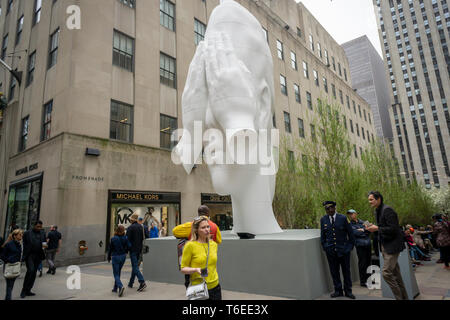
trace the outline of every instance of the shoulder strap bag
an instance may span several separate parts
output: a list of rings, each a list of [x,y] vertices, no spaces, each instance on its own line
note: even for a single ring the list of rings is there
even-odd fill
[[[23,254],[23,246],[21,246],[21,257],[19,261],[15,263],[6,263],[5,266],[4,273],[4,277],[7,279],[14,279],[19,277],[21,273],[21,262]]]
[[[209,298],[209,294],[205,278],[202,276],[203,281],[202,282],[202,283],[196,285],[192,285],[192,283],[189,284],[189,286],[186,291],[186,295],[188,300],[208,300]],[[210,243],[208,240],[208,249],[206,265],[205,269],[206,267],[207,269],[209,258]]]

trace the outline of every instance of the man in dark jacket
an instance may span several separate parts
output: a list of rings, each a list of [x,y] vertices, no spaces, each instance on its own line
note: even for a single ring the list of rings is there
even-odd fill
[[[345,216],[336,212],[336,203],[332,201],[327,201],[322,204],[325,208],[327,215],[321,218],[321,243],[327,257],[331,275],[333,279],[335,293],[331,294],[332,299],[343,295],[343,290],[340,275],[340,269],[341,267],[344,278],[344,288],[345,296],[355,300],[355,297],[352,293],[352,283],[350,271],[350,255],[355,243],[352,229]]]
[[[372,232],[378,231],[380,248],[383,256],[384,261],[382,273],[384,279],[391,289],[394,295],[397,300],[408,300],[408,296],[402,279],[398,262],[399,253],[405,249],[404,237],[399,225],[398,217],[395,211],[390,207],[383,203],[383,196],[377,191],[371,191],[368,196],[368,200],[371,207],[375,208],[377,225],[372,225],[366,228],[367,231]]]
[[[146,284],[143,276],[139,269],[139,265],[140,255],[142,254],[143,244],[145,233],[143,225],[139,224],[138,221],[139,215],[135,213],[131,215],[130,220],[132,224],[128,228],[126,234],[131,246],[129,251],[130,253],[130,258],[132,266],[132,272],[128,287],[132,288],[136,276],[140,284],[140,285],[137,291],[140,292],[146,288]]]
[[[56,270],[55,261],[56,254],[59,252],[61,245],[62,240],[62,236],[60,232],[58,232],[58,228],[56,225],[52,225],[50,231],[47,236],[47,242],[48,246],[46,254],[46,258],[49,266],[49,271],[48,269],[47,274],[51,274],[55,275]]]
[[[23,288],[21,294],[21,298],[25,298],[27,296],[34,296],[35,294],[31,292],[32,287],[33,288],[36,276],[36,273],[41,262],[45,257],[44,251],[43,249],[45,245],[46,241],[45,234],[42,230],[42,221],[37,221],[34,225],[32,230],[29,230],[24,233],[23,240],[23,259],[25,262],[27,270],[24,280],[23,284]]]
[[[364,222],[357,217],[358,214],[355,210],[351,209],[347,211],[347,212],[353,232],[355,239],[355,245],[357,253],[358,259],[358,265],[360,281],[360,286],[367,287],[366,283],[369,276],[367,272],[368,267],[371,265],[371,246],[370,233],[365,228]]]

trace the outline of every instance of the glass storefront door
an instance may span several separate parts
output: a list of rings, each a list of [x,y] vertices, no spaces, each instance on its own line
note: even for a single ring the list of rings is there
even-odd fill
[[[12,229],[19,228],[23,230],[29,230],[34,222],[39,219],[39,213],[41,197],[42,175],[20,182],[11,185],[9,190],[6,223],[4,236],[8,236]]]

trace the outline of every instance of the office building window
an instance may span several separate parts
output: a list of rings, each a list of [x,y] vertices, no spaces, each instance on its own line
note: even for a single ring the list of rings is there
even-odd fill
[[[344,114],[343,119],[343,121],[345,129],[348,129],[347,124],[346,116]]]
[[[53,101],[50,101],[50,102],[44,105],[43,115],[42,122],[42,126],[41,141],[44,141],[50,138],[51,134],[52,111],[53,107]]]
[[[23,29],[24,18],[23,14],[19,19],[17,23],[16,40],[15,44],[17,45],[20,42]]]
[[[296,84],[294,84],[294,93],[296,102],[301,103],[300,87]]]
[[[163,53],[160,53],[160,79],[161,83],[173,88],[176,88],[176,60],[173,58]]]
[[[317,42],[317,48],[319,57],[322,58],[322,53],[321,46],[319,42]]]
[[[354,144],[353,146],[355,158],[358,158],[357,149],[356,145]]]
[[[49,59],[48,65],[48,69],[52,68],[57,63],[57,59],[59,43],[59,39],[60,29],[58,28],[50,37]]]
[[[296,54],[295,53],[291,51],[291,65],[294,70],[297,70],[298,69],[297,64]]]
[[[289,94],[287,93],[286,78],[282,75],[280,73],[280,80],[281,92],[285,95]]]
[[[195,45],[197,45],[202,41],[204,40],[206,29],[206,25],[196,19],[194,19],[194,39]]]
[[[348,81],[346,68],[344,68],[344,76],[346,83]]]
[[[114,30],[113,59],[113,65],[117,66],[132,72],[134,63],[134,39],[118,31]]]
[[[352,133],[354,133],[354,131],[353,122],[351,118],[350,121],[350,128]]]
[[[35,51],[29,56],[28,63],[27,76],[27,80],[26,84],[27,86],[31,84],[33,82],[34,78],[35,65],[36,57],[36,51]]]
[[[325,92],[328,93],[328,89],[327,80],[324,76],[323,79],[323,84]]]
[[[335,59],[336,58],[332,57],[332,62],[333,70],[336,71],[336,68]]]
[[[130,105],[115,101],[111,101],[110,129],[110,139],[112,139],[126,142],[131,143],[133,142],[133,126],[134,120],[133,107]]]
[[[333,98],[337,99],[335,98],[337,98],[336,93],[336,89],[334,84],[331,84]]]
[[[7,0],[7,10],[6,14],[7,14],[11,11],[13,3],[13,0]]]
[[[42,5],[42,0],[35,0],[34,5],[33,23],[33,26],[40,22],[41,13]]]
[[[160,0],[160,25],[164,26],[170,30],[175,31],[175,5],[169,1],[165,0]]]
[[[311,133],[311,137],[312,141],[316,142],[314,141],[316,141],[316,137],[315,126],[311,124],[310,127]]]
[[[330,65],[329,60],[328,52],[325,48],[324,50],[324,54],[325,60],[326,65],[328,66]]]
[[[178,127],[177,118],[172,117],[162,114],[160,116],[160,148],[172,150],[174,146],[175,148],[176,142],[172,142],[171,139],[172,134]]]
[[[131,8],[135,8],[136,4],[136,0],[118,0],[122,3],[127,6]],[[55,0],[53,0],[53,3],[57,1]]]
[[[291,172],[295,171],[295,159],[294,152],[290,150],[288,150],[288,168],[290,172]]]
[[[307,107],[311,110],[313,110],[312,103],[312,98],[311,93],[307,92],[306,91],[307,103]]]
[[[9,34],[5,35],[3,39],[2,46],[1,59],[4,60],[6,56],[8,43],[8,35]]]
[[[362,119],[362,116],[361,107],[362,106],[358,105],[358,109],[360,118]]]
[[[291,129],[290,114],[286,112],[284,112],[284,116],[285,130],[287,133],[291,133]]]
[[[316,70],[313,70],[313,72],[314,82],[317,87],[319,87],[319,83],[318,74]]]
[[[357,136],[360,136],[359,126],[357,123],[356,126]]]
[[[12,101],[14,99],[16,84],[17,86],[17,81],[15,77],[11,75],[10,86],[9,90],[8,101]],[[14,70],[17,71],[17,70],[18,69]]]
[[[27,146],[28,135],[29,131],[29,116],[28,116],[24,118],[23,117],[21,124],[21,129],[19,145],[19,152],[21,152],[25,150]]]
[[[283,43],[278,40],[277,41],[277,54],[279,59],[284,60],[284,54]]]
[[[310,47],[311,51],[315,52],[314,51],[314,44],[313,37],[310,33],[309,37]]]
[[[342,76],[341,65],[338,61],[338,68],[339,76]]]
[[[344,103],[343,97],[343,93],[342,90],[339,90],[339,95],[341,104],[343,105]]]
[[[309,79],[309,77],[308,64],[304,61],[303,60],[303,65],[304,77],[308,79]]]
[[[263,28],[262,29],[264,33],[265,38],[267,41],[268,43],[269,41],[268,37],[268,33],[267,29]]]
[[[299,135],[301,138],[305,138],[305,134],[304,123],[302,119],[298,118]]]

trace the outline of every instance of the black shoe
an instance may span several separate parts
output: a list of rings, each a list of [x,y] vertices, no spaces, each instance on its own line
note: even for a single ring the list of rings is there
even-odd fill
[[[115,289],[112,289],[113,294],[114,293],[117,293],[117,289],[113,288]]]
[[[129,288],[133,288],[133,284],[130,284],[129,282],[128,286]]]
[[[367,284],[365,283],[361,283],[360,286],[363,287],[367,287]]]
[[[121,297],[122,297],[125,289],[124,287],[123,287],[119,289],[118,296]]]
[[[55,275],[56,271],[56,267],[55,267],[51,270],[51,274],[54,275]]]
[[[23,300],[26,296],[25,292],[22,291],[20,295],[20,296]]]
[[[345,297],[347,297],[351,299],[356,299],[354,295],[351,293],[345,293]]]
[[[343,296],[343,293],[341,292],[335,292],[330,295],[331,298],[335,298]]]
[[[50,274],[52,273],[52,269],[50,269],[45,273]]]
[[[30,291],[31,292],[29,292],[24,295],[29,296],[36,296],[36,294]]]
[[[40,270],[39,277],[42,277],[42,271],[41,272]]]
[[[137,290],[138,292],[142,292],[147,286],[145,282],[142,282]]]

